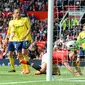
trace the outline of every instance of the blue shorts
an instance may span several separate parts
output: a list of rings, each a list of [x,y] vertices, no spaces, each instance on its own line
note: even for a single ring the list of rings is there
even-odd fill
[[[79,55],[80,59],[81,58],[85,56],[85,51],[84,50],[80,50]]]
[[[30,44],[30,42],[28,41],[25,41],[21,42],[9,42],[8,45],[8,51],[12,51],[12,52],[16,50],[17,52],[21,52],[23,48],[24,49],[28,49],[28,48]]]
[[[28,49],[28,48],[30,44],[30,42],[28,41],[23,41],[22,44],[22,48],[24,49]]]

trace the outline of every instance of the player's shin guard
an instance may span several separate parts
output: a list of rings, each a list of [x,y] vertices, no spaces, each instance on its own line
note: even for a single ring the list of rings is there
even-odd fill
[[[78,75],[83,75],[80,68],[80,61],[76,61],[75,67],[76,69],[76,73],[80,74]]]
[[[24,56],[24,60],[29,61],[29,57],[28,56]],[[25,64],[26,69],[29,69],[29,64]]]
[[[25,64],[25,68],[26,70],[24,74],[29,74],[30,72],[29,65],[27,64]],[[29,57],[28,56],[24,56],[24,60],[29,61]]]
[[[22,72],[23,74],[26,70],[25,66],[26,65],[22,64],[21,65],[23,71]],[[24,59],[22,55],[19,55],[19,61]]]
[[[15,70],[14,62],[14,58],[10,56],[9,57],[10,64],[12,68],[12,70]]]
[[[77,61],[76,64],[77,67],[80,67],[80,61]]]
[[[60,70],[58,66],[57,65],[53,65],[53,75],[60,75]]]
[[[76,68],[80,75],[82,75],[80,67],[80,61],[79,61],[77,62],[76,63]]]

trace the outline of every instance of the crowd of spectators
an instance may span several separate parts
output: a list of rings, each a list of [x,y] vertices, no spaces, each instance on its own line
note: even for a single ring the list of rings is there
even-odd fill
[[[0,8],[1,10],[9,12],[9,11],[13,11],[14,8],[18,7],[22,9],[22,10],[31,11],[47,11],[48,9],[48,0],[1,0],[0,3]],[[54,8],[55,10],[59,9],[57,10],[61,10],[65,9],[66,10],[68,6],[72,5],[75,6],[73,5],[77,6],[82,7],[85,5],[85,0],[54,0]]]
[[[13,11],[13,9],[17,7],[18,9],[18,7],[22,9],[22,10],[29,11],[47,11],[48,5],[48,0],[4,0],[0,1],[0,9],[2,9],[2,10],[7,12],[12,11]]]
[[[1,0],[0,3],[0,35],[2,38],[3,39],[5,38],[7,31],[8,27],[8,23],[11,18],[12,20],[12,13],[14,8],[21,8],[22,12],[22,16],[27,16],[27,14],[26,12],[29,11],[48,11],[48,0]],[[54,41],[60,37],[58,36],[57,38],[57,32],[59,35],[60,28],[55,25],[57,22],[58,24],[60,20],[58,19],[62,18],[65,13],[68,9],[68,6],[72,6],[70,5],[74,6],[74,5],[78,7],[76,8],[83,7],[85,4],[85,0],[74,0],[76,1],[72,0],[54,0],[54,16],[55,14],[54,18]],[[35,15],[33,13],[32,16],[28,16],[30,18],[31,22],[32,35],[33,41],[47,41],[47,19],[43,20],[37,19]],[[72,38],[76,37],[74,38],[76,38],[78,34],[81,30],[81,26],[79,25],[75,25],[77,26],[72,26],[72,27],[69,31],[69,29],[64,32],[65,33],[61,33],[63,34],[65,39],[67,38],[67,35]],[[3,48],[3,46],[1,46],[0,49],[1,51]],[[2,41],[0,41],[1,43],[2,45]]]

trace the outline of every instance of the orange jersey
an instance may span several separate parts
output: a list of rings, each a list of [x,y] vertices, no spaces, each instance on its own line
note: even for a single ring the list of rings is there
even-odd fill
[[[54,64],[63,64],[64,61],[68,61],[68,51],[66,50],[56,50],[58,51],[53,51],[52,55],[53,63]],[[48,59],[47,58],[47,53],[45,53],[42,57],[42,64],[44,61],[46,64]]]
[[[53,64],[62,64],[63,62],[68,60],[68,51],[66,50],[56,50],[58,51],[54,51],[52,55],[53,57]]]

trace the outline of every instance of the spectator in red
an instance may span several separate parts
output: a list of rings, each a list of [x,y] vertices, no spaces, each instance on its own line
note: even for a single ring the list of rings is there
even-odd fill
[[[5,15],[0,9],[0,18],[4,19]]]
[[[43,33],[42,38],[41,36],[41,41],[47,41],[47,34]]]

